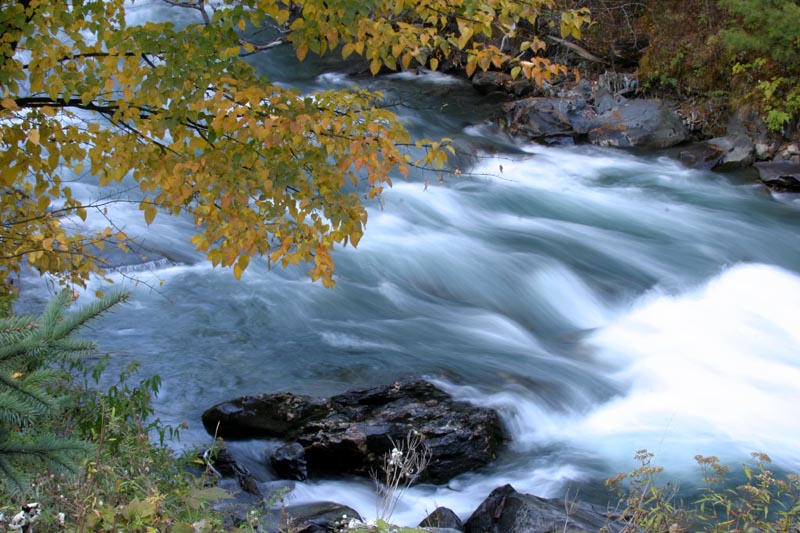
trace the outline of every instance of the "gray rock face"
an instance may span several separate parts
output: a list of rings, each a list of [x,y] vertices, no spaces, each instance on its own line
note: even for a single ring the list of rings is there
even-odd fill
[[[373,471],[380,471],[384,456],[413,429],[425,436],[424,443],[432,455],[429,465],[417,480],[442,483],[461,473],[475,469],[492,461],[505,439],[499,417],[495,411],[456,401],[429,382],[419,381],[399,381],[387,386],[349,392],[326,399],[280,394],[238,398],[212,407],[202,415],[206,430],[227,439],[276,438],[299,443],[303,448],[309,477],[324,475],[349,474],[368,476]]]
[[[507,117],[509,131],[515,135],[522,135],[541,142],[556,142],[558,137],[575,137],[585,135],[591,126],[595,115],[584,99],[550,98],[528,98],[507,104],[503,107]]]
[[[525,136],[533,140],[548,143],[561,142],[565,139],[580,140],[588,139],[593,144],[612,147],[661,149],[677,145],[689,139],[689,132],[680,117],[667,105],[659,100],[649,99],[623,100],[605,99],[599,109],[595,98],[595,106],[589,105],[589,99],[577,98],[528,98],[508,103],[504,107],[508,130],[511,134]]]
[[[714,170],[726,171],[751,166],[755,161],[755,147],[753,142],[747,135],[737,135],[733,136],[728,136],[711,139],[705,142],[711,145],[719,148],[722,153],[722,157],[714,168]]]
[[[750,166],[754,163],[756,154],[754,145],[751,139],[745,135],[735,135],[715,138],[692,144],[682,149],[679,155],[679,159],[688,166],[703,170],[727,171]]]
[[[617,532],[622,530],[622,524],[615,523],[606,516],[605,509],[582,503],[566,505],[562,499],[545,499],[530,495],[518,493],[510,484],[494,490],[470,517],[465,524],[465,533],[551,533],[567,531],[573,532],[580,531],[594,533],[600,531]]]
[[[589,141],[596,145],[624,148],[636,147],[657,149],[666,148],[685,142],[689,137],[689,133],[679,116],[662,101],[651,99],[640,99],[636,100],[627,100],[594,118],[588,132]]]

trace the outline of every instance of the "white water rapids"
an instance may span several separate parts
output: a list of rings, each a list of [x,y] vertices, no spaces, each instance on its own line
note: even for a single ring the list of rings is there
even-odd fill
[[[156,401],[159,416],[167,423],[189,422],[186,444],[208,443],[199,418],[205,408],[238,395],[286,391],[325,395],[380,384],[407,374],[428,376],[459,398],[499,409],[512,439],[507,450],[488,468],[456,478],[445,487],[415,487],[405,497],[392,521],[414,525],[439,504],[452,508],[464,518],[498,485],[510,482],[519,490],[551,498],[633,468],[634,451],[647,447],[676,477],[691,474],[694,454],[718,455],[736,464],[753,451],[768,452],[781,467],[800,468],[800,430],[795,407],[800,404],[800,204],[793,196],[773,197],[747,179],[688,170],[669,159],[589,147],[541,147],[510,140],[483,122],[494,106],[460,81],[438,77],[405,75],[370,82],[410,104],[401,112],[417,134],[450,136],[480,157],[458,160],[463,175],[416,174],[385,192],[383,208],[373,203],[366,234],[357,250],[347,248],[336,253],[338,288],[329,291],[306,280],[301,269],[268,271],[263,263],[254,264],[237,283],[230,272],[215,270],[188,245],[192,224],[162,215],[147,229],[137,209],[118,208],[113,219],[139,237],[160,261],[133,273],[159,287],[160,293],[116,279],[133,293],[132,302],[99,321],[88,333],[121,364],[133,358],[142,362],[142,373],[162,375],[164,389]],[[367,518],[375,517],[374,493],[368,481],[326,480],[298,484],[286,501],[333,500],[352,505]],[[258,66],[272,77],[308,90],[353,82],[342,76],[297,69],[288,50],[264,58]],[[260,442],[233,446],[254,464],[264,449]],[[82,192],[88,197],[101,194],[88,184]]]

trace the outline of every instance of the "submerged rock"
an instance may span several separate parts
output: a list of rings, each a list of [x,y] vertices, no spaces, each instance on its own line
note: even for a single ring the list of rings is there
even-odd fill
[[[324,475],[351,474],[366,476],[382,469],[383,460],[397,442],[401,441],[413,430],[424,436],[424,444],[431,453],[430,463],[416,481],[442,483],[461,473],[473,470],[492,461],[505,439],[498,412],[454,400],[446,393],[427,381],[397,381],[387,386],[351,391],[326,399],[284,394],[241,397],[212,407],[203,414],[203,422],[208,432],[226,439],[278,438],[299,443],[303,449],[309,477]]]
[[[589,532],[594,533],[600,531],[615,532],[623,530],[622,524],[616,523],[609,517],[606,509],[583,503],[566,502],[562,499],[546,499],[517,492],[512,486],[507,484],[494,490],[481,504],[465,523],[465,533],[550,533],[566,531],[575,532]]]

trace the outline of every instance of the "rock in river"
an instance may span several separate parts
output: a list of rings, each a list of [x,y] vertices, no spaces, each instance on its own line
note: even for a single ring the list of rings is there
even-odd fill
[[[505,438],[497,411],[454,400],[447,393],[425,380],[402,380],[386,386],[351,391],[325,399],[284,393],[242,397],[213,406],[203,414],[203,422],[208,432],[226,439],[276,438],[300,444],[303,448],[309,477],[342,474],[370,475],[372,471],[380,471],[385,455],[412,431],[419,432],[432,456],[427,468],[416,481],[442,483],[461,473],[473,470],[492,461]]]

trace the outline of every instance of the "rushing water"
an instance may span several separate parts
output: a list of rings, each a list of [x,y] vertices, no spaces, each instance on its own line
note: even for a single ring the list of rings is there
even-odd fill
[[[214,269],[188,245],[192,224],[162,215],[148,230],[136,210],[118,212],[116,220],[144,240],[144,246],[172,258],[134,273],[159,291],[117,280],[133,292],[132,302],[97,323],[90,333],[118,361],[141,360],[143,372],[161,374],[164,388],[156,401],[159,416],[167,423],[189,422],[183,441],[191,445],[209,442],[199,420],[204,408],[238,395],[284,391],[320,395],[384,383],[407,374],[427,376],[459,398],[500,409],[513,442],[491,467],[459,477],[444,487],[419,487],[407,494],[394,520],[413,524],[438,505],[447,505],[465,517],[495,487],[508,481],[521,490],[549,497],[631,468],[634,451],[646,447],[676,475],[691,470],[694,454],[716,454],[736,462],[752,451],[766,451],[781,465],[800,468],[800,426],[795,415],[800,396],[800,218],[795,197],[775,198],[746,180],[687,169],[672,160],[591,147],[542,147],[508,139],[485,121],[496,107],[461,81],[431,74],[392,76],[369,82],[407,105],[398,109],[416,134],[451,137],[473,157],[455,160],[463,175],[414,174],[385,193],[383,207],[372,204],[367,231],[357,250],[348,247],[336,253],[338,287],[330,291],[308,281],[301,269],[271,270],[254,263],[238,283],[229,271]],[[341,74],[320,74],[319,64],[295,68],[288,49],[260,58],[258,66],[270,77],[306,90],[355,83]],[[368,482],[342,480],[299,483],[288,500],[332,499],[353,505],[366,516],[374,516],[374,497]],[[263,452],[263,443],[237,445],[237,450],[253,459]]]

